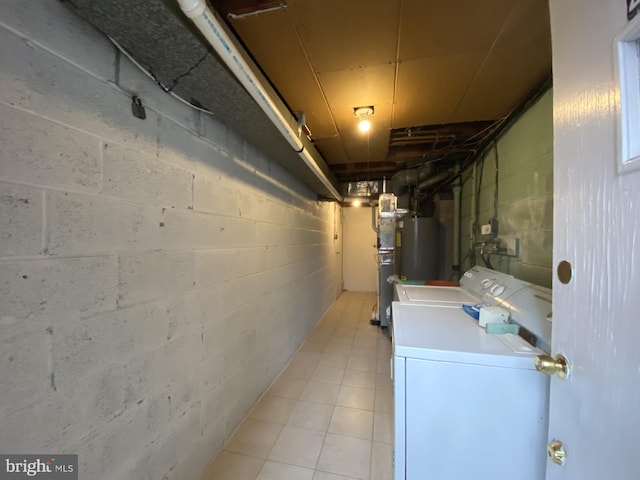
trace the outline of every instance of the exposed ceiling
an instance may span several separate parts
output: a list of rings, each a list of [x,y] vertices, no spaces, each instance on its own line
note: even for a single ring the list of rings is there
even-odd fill
[[[532,97],[551,75],[551,42],[547,1],[535,0],[361,0],[209,0],[211,4],[234,31],[293,113],[304,112],[311,140],[329,166],[328,177],[342,182],[386,178],[400,170],[434,161],[443,169],[460,160],[468,159],[487,136],[493,134],[507,116]],[[177,94],[208,108],[311,184],[315,182],[293,158],[289,163],[290,150],[283,140],[273,140],[278,135],[212,52],[207,56],[208,45],[171,0],[148,0],[140,3],[121,0],[72,0],[75,10],[126,48],[165,85],[189,71],[173,89]],[[353,107],[372,105],[375,109],[369,134],[359,132]]]
[[[360,0],[213,0],[213,4],[230,24],[294,112],[303,111],[315,144],[339,180],[363,179],[391,174],[405,165],[469,150],[468,138],[478,139],[492,122],[504,117],[526,99],[551,72],[551,42],[547,2],[539,0]],[[353,107],[375,106],[371,130],[368,136],[358,130]]]

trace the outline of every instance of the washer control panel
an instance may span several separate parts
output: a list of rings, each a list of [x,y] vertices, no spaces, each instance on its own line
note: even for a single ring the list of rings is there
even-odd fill
[[[484,303],[492,305],[498,305],[518,291],[531,284],[504,273],[478,266],[474,266],[463,275],[460,281],[461,287],[477,297]]]
[[[478,298],[479,302],[491,305],[498,305],[509,310],[513,322],[523,327],[536,338],[536,346],[545,351],[549,351],[551,343],[552,299],[551,289],[535,285],[506,274],[478,266],[476,266],[465,272],[460,281],[462,288]]]

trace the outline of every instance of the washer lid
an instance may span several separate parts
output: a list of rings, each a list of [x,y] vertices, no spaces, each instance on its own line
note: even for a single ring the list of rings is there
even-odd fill
[[[415,285],[395,284],[397,300],[403,303],[435,304],[442,306],[449,306],[459,308],[461,304],[476,304],[479,300],[468,292],[459,287],[430,286],[420,285]]]
[[[498,335],[489,335],[460,308],[445,308],[429,305],[404,304],[393,301],[394,322],[393,329],[394,355],[418,359],[514,368],[534,370],[534,356],[544,353],[517,336],[512,336],[509,342],[502,342]]]

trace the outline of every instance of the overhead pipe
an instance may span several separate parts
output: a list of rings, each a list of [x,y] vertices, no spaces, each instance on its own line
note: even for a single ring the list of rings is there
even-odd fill
[[[394,174],[391,179],[392,186],[392,190],[394,194],[399,195],[403,193],[403,191],[409,186],[418,184],[418,175],[419,169],[410,169],[402,170]]]
[[[287,141],[298,154],[307,166],[327,189],[336,200],[342,201],[342,197],[305,147],[297,132],[283,115],[256,73],[257,69],[253,69],[241,53],[241,49],[227,32],[215,13],[209,9],[204,0],[177,0],[180,7],[184,13],[195,25],[231,71]]]
[[[471,257],[471,266],[475,265],[475,252],[474,248],[475,244],[475,234],[477,219],[476,211],[477,193],[477,162],[474,161],[472,171],[472,181],[471,185],[472,189],[471,194],[471,205],[469,223],[469,250]]]
[[[431,163],[426,163],[421,167],[419,168],[418,173],[418,182],[423,182],[421,181],[427,180],[433,171],[433,164]]]
[[[420,182],[417,186],[417,190],[420,191],[424,190],[429,187],[440,182],[450,179],[455,173],[449,170],[446,170],[436,175],[432,176],[427,179]]]
[[[426,163],[420,167],[402,170],[394,174],[391,179],[392,185],[392,190],[396,195],[400,195],[407,187],[419,185],[423,182],[428,180],[433,170],[433,165],[430,163]]]

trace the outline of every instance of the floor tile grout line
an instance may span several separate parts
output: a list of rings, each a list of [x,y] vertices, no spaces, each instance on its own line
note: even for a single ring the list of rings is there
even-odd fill
[[[317,352],[322,356],[316,363],[312,372],[303,378],[295,377],[283,377],[283,374],[297,355],[303,350],[304,345],[309,343],[308,337],[290,359],[279,374],[261,396],[245,418],[234,431],[225,445],[225,447],[250,416],[263,398],[268,395],[274,384],[282,378],[288,378],[305,382],[305,388],[312,382],[321,384],[334,385],[339,386],[338,395],[331,405],[331,413],[329,422],[323,432],[322,445],[315,464],[314,471],[314,477],[316,472],[324,472],[318,468],[319,462],[329,433],[337,436],[369,441],[369,451],[368,476],[370,477],[364,480],[369,480],[372,473],[373,455],[373,445],[376,441],[374,437],[375,423],[375,399],[378,391],[385,392],[386,390],[378,389],[378,375],[388,375],[388,372],[378,372],[377,364],[381,356],[380,338],[385,338],[378,329],[374,334],[364,334],[358,335],[359,329],[364,326],[363,332],[371,332],[372,330],[368,328],[368,318],[358,318],[358,321],[351,321],[347,324],[350,329],[355,328],[356,332],[349,339],[349,353],[345,356],[352,357],[354,348],[370,349],[376,352],[375,357],[369,361],[374,370],[361,370],[350,369],[350,371],[359,372],[363,374],[369,374],[373,376],[373,387],[358,385],[349,385],[344,383],[344,375],[348,369],[348,363],[343,367],[333,367],[342,371],[342,376],[339,384],[319,382],[312,380],[313,373],[317,370],[319,364],[326,355],[331,354],[336,352],[327,352],[326,349],[331,340],[342,339],[347,337],[333,334],[327,342],[323,352]],[[370,439],[365,439],[358,437],[330,432],[331,422],[336,409],[339,405],[337,403],[340,390],[343,387],[350,387],[373,391],[374,399],[374,405],[372,411],[365,408],[358,408],[350,406],[342,406],[340,407],[370,412],[372,416],[372,423],[370,429]],[[287,418],[284,423],[271,421],[262,419],[255,419],[263,422],[280,425],[281,429],[273,443],[266,458],[257,457],[252,455],[236,452],[226,451],[230,453],[258,459],[262,464],[260,472],[268,461],[300,467],[301,465],[269,459],[278,440],[286,427],[287,429],[293,410],[287,414]],[[274,397],[295,401],[296,403],[306,401],[301,398],[304,393],[300,393],[297,397],[287,397],[276,395],[271,395]],[[326,318],[332,312],[330,311],[323,316],[309,336],[321,325],[326,322]],[[374,342],[365,340],[375,338],[375,346],[371,347],[366,345]],[[318,432],[317,430],[306,429],[302,427],[294,427],[296,428],[309,431]],[[356,347],[355,344],[360,339],[361,346]],[[342,324],[341,320],[337,320],[333,323]],[[342,475],[346,478],[355,478],[353,477]],[[363,309],[365,304],[360,302]],[[391,353],[386,352],[385,357]],[[341,327],[335,327],[334,331]],[[311,403],[320,403],[318,402],[308,402]],[[225,451],[224,446],[222,451]]]
[[[332,409],[332,413],[328,424],[323,436],[322,445],[315,464],[314,470],[317,470],[322,454],[322,452],[324,448],[327,436],[329,427],[331,422],[331,418],[333,417],[333,413],[335,412],[335,404],[334,404]]]
[[[271,384],[267,388],[255,403],[241,422],[239,423],[226,441],[220,452],[225,451],[232,453],[238,454],[237,452],[233,452],[226,450],[226,446],[230,443],[231,439],[236,435],[239,430],[251,416],[251,415],[262,400],[266,397],[277,380],[280,379],[283,373],[289,366],[296,356],[302,349],[306,343],[306,339],[296,351]],[[280,432],[274,441],[269,452],[266,459],[263,459],[263,466],[269,458],[278,439],[282,433],[291,414],[291,412],[284,423]],[[261,458],[244,454],[246,456],[259,459]],[[281,424],[278,422],[268,422],[270,423]],[[280,398],[287,398],[285,397],[277,397]],[[307,380],[308,383],[311,380]],[[211,461],[215,460],[215,458]]]
[[[335,411],[336,404],[331,405],[331,414],[329,418],[329,422],[323,432],[323,437],[321,446],[313,470],[317,470],[317,467],[323,450],[331,420]],[[280,437],[286,428],[291,417],[291,412],[278,436],[275,440],[267,456],[267,460],[270,460],[271,455]],[[311,375],[308,376],[307,383],[308,385],[312,381],[312,377],[316,370],[318,366],[317,364]],[[306,430],[317,432],[313,430],[296,427],[301,429]],[[297,402],[301,401],[301,394],[299,398],[295,401]],[[302,345],[304,346],[306,344],[306,340]],[[317,383],[324,383],[322,382],[314,382]]]

